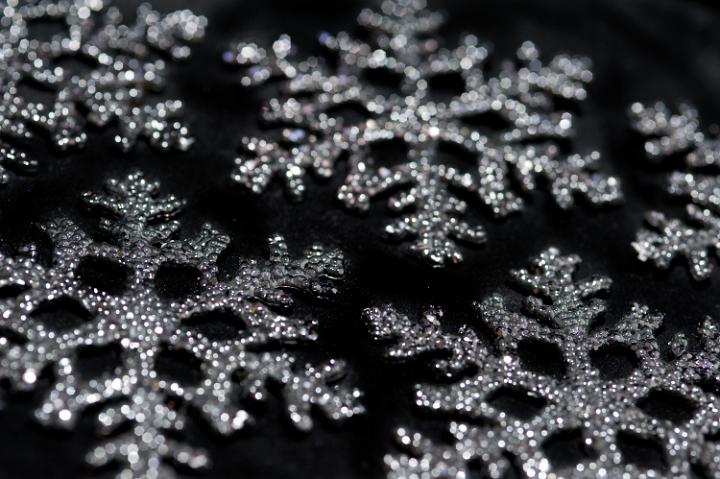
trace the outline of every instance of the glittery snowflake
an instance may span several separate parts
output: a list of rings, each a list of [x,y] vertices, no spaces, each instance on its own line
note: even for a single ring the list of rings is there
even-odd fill
[[[33,389],[46,368],[54,371],[54,385],[34,415],[44,425],[72,429],[83,410],[100,403],[97,419],[100,433],[109,437],[87,454],[87,462],[96,467],[120,461],[122,468],[117,478],[175,478],[171,462],[199,470],[209,466],[209,458],[203,450],[179,439],[185,426],[187,408],[196,408],[220,434],[230,434],[243,428],[253,420],[241,404],[266,399],[269,382],[278,385],[292,423],[301,431],[313,428],[312,409],[316,409],[335,422],[362,413],[358,390],[343,385],[344,362],[333,359],[320,364],[303,363],[293,354],[280,350],[284,344],[311,343],[317,339],[317,320],[278,314],[277,307],[291,312],[294,289],[320,298],[335,293],[337,281],[343,276],[343,258],[340,252],[314,245],[297,258],[291,257],[283,237],[273,236],[268,240],[269,256],[267,260],[242,260],[233,279],[219,280],[217,259],[230,240],[207,224],[193,239],[178,239],[179,222],[173,219],[181,210],[184,202],[173,196],[159,197],[159,185],[134,172],[122,180],[109,180],[105,192],[85,194],[84,201],[100,213],[99,232],[108,242],[100,242],[68,219],[55,221],[44,227],[55,246],[52,262],[46,266],[34,252],[22,258],[0,257],[0,288],[17,296],[0,302],[0,377],[8,378],[17,390]],[[156,363],[163,351],[183,351],[200,364],[201,378],[195,385],[159,373]],[[118,365],[90,377],[79,366],[83,350],[102,347],[118,350]],[[163,293],[161,277],[176,276],[184,271],[195,281],[185,293]],[[101,265],[121,279],[116,283],[92,283],[91,266]],[[81,324],[58,322],[69,310]]]
[[[389,343],[388,356],[397,360],[418,357],[430,353],[444,353],[444,357],[433,361],[434,368],[450,379],[451,384],[423,384],[416,387],[416,403],[421,409],[473,419],[473,423],[453,422],[449,428],[455,442],[447,445],[401,427],[397,432],[399,444],[406,452],[385,457],[389,478],[468,478],[473,465],[479,461],[491,478],[501,478],[515,462],[527,477],[640,478],[660,477],[691,478],[691,467],[702,468],[709,478],[720,475],[720,446],[714,439],[720,430],[720,401],[713,389],[720,377],[720,334],[716,323],[708,318],[703,323],[700,332],[702,347],[698,352],[688,347],[689,339],[679,334],[671,343],[672,358],[664,358],[654,334],[663,318],[637,303],[615,326],[600,326],[595,321],[605,310],[605,301],[598,296],[610,290],[611,280],[601,275],[579,280],[574,277],[581,258],[563,255],[552,247],[533,259],[531,268],[511,272],[516,283],[528,293],[519,312],[506,306],[517,302],[495,293],[477,306],[491,339],[481,339],[469,325],[454,333],[442,330],[440,310],[431,308],[417,323],[390,306],[370,309],[365,312],[375,338]],[[574,465],[555,464],[546,447],[556,439],[575,436],[583,453]],[[650,468],[625,457],[629,442],[655,446],[662,451],[662,470]],[[538,368],[537,361],[525,361],[533,350],[552,366]],[[675,415],[657,406],[665,401]],[[508,407],[508,398],[523,406],[516,408]],[[607,367],[624,361],[627,367]]]
[[[687,105],[680,105],[678,113],[674,115],[665,104],[659,102],[651,106],[636,103],[631,106],[630,111],[633,129],[650,138],[645,142],[645,151],[649,158],[656,160],[679,154],[684,156],[686,170],[672,173],[669,179],[668,192],[673,195],[688,198],[691,202],[686,206],[689,224],[679,219],[669,218],[657,211],[650,212],[646,219],[649,228],[640,230],[633,245],[641,261],[651,261],[658,267],[667,269],[675,257],[684,256],[689,264],[691,275],[696,280],[708,280],[715,266],[711,259],[713,253],[717,254],[720,243],[720,177],[704,170],[711,170],[720,166],[720,138],[700,132],[700,123],[697,110]]]
[[[151,104],[153,94],[164,88],[166,63],[164,59],[181,60],[190,56],[189,43],[202,39],[207,20],[185,9],[162,15],[145,3],[138,8],[134,23],[125,23],[118,9],[101,0],[8,0],[0,11],[0,161],[3,168],[1,179],[7,182],[7,168],[29,170],[37,165],[22,153],[5,142],[22,143],[30,138],[31,126],[43,130],[57,148],[63,150],[84,145],[87,140],[89,126],[104,127],[114,122],[119,126],[114,140],[126,152],[142,136],[154,147],[187,149],[192,142],[187,126],[180,121],[182,102],[174,100]],[[34,101],[23,93],[26,84],[52,93],[53,102]],[[69,58],[88,64],[87,68],[63,66]],[[52,25],[59,27],[59,33],[43,32]]]
[[[482,244],[487,238],[482,227],[462,221],[469,205],[460,197],[465,193],[478,198],[499,218],[523,209],[523,195],[545,184],[561,209],[572,206],[577,195],[595,204],[617,201],[620,196],[618,180],[599,174],[599,153],[564,156],[557,147],[557,140],[573,137],[573,114],[557,109],[557,100],[582,101],[587,97],[586,84],[591,81],[590,61],[560,54],[544,64],[536,47],[528,41],[521,46],[514,61],[505,61],[495,77],[483,66],[489,51],[471,34],[454,49],[442,47],[438,31],[445,21],[444,15],[426,9],[425,0],[391,0],[382,2],[378,10],[364,9],[358,17],[359,26],[370,34],[367,43],[346,33],[320,35],[320,43],[339,59],[335,67],[320,58],[298,59],[290,37],[282,36],[267,49],[254,43],[236,42],[224,55],[225,62],[245,69],[240,83],[247,86],[283,79],[283,97],[271,99],[260,114],[265,125],[284,128],[278,138],[245,138],[232,178],[260,194],[274,178],[282,180],[292,199],[302,198],[308,173],[329,178],[339,158],[348,158],[349,173],[337,196],[346,207],[366,212],[373,200],[390,195],[389,208],[398,218],[384,228],[386,236],[410,242],[412,251],[438,266],[463,259],[456,240]],[[394,166],[381,165],[374,159],[373,146],[391,140],[400,140],[407,146],[407,157]],[[444,75],[456,75],[462,80],[463,92],[447,101],[433,99],[431,82]],[[389,95],[367,80],[367,76],[380,70],[399,76],[400,86]],[[498,116],[505,125],[500,131],[484,134],[464,120],[488,114]],[[467,170],[447,165],[438,154],[445,146],[461,150],[470,157]],[[358,107],[367,118],[359,122],[348,121],[340,113],[345,106]]]

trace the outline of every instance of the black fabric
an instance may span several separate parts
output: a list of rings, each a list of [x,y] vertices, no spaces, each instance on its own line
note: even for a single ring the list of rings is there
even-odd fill
[[[224,67],[219,58],[226,43],[235,38],[267,40],[282,32],[290,33],[303,52],[312,53],[317,32],[352,29],[360,1],[314,1],[155,0],[156,9],[164,11],[186,6],[209,17],[208,34],[189,62],[172,66],[166,97],[183,99],[197,142],[187,153],[159,153],[142,143],[125,155],[112,148],[112,129],[93,134],[86,149],[58,155],[44,141],[33,142],[30,153],[42,162],[36,176],[18,179],[0,192],[0,233],[2,251],[12,253],[36,237],[31,227],[61,213],[91,226],[94,220],[80,210],[80,193],[99,188],[107,178],[121,176],[136,168],[161,181],[164,191],[187,199],[182,234],[187,236],[207,221],[234,238],[221,263],[229,274],[237,257],[264,255],[264,238],[275,232],[283,233],[296,253],[316,240],[345,250],[349,264],[340,293],[330,301],[303,301],[298,310],[316,316],[321,324],[319,346],[307,348],[307,358],[338,357],[349,361],[350,380],[363,390],[367,414],[337,426],[317,417],[317,427],[309,434],[296,433],[285,417],[282,402],[274,397],[257,414],[254,430],[223,440],[195,417],[186,432],[194,444],[209,446],[214,465],[205,478],[366,478],[383,476],[382,455],[394,451],[393,430],[403,424],[442,439],[448,419],[419,412],[413,405],[413,384],[434,379],[423,360],[399,364],[382,359],[382,346],[372,341],[360,315],[365,307],[392,301],[414,315],[431,303],[444,308],[447,328],[479,323],[471,304],[495,291],[509,291],[508,270],[528,265],[528,258],[551,244],[584,257],[581,274],[600,273],[615,279],[604,320],[614,322],[637,301],[667,314],[659,336],[663,345],[678,330],[693,333],[703,315],[716,315],[720,273],[702,285],[693,283],[683,262],[664,273],[638,261],[630,244],[646,210],[658,209],[682,216],[682,204],[671,201],[664,189],[667,173],[681,163],[653,165],[643,159],[642,140],[628,129],[626,108],[632,101],[689,101],[698,107],[707,125],[720,119],[717,85],[720,79],[720,13],[708,2],[685,0],[546,0],[445,1],[441,6],[452,14],[445,32],[450,40],[462,32],[471,32],[494,45],[493,59],[508,58],[526,38],[535,41],[546,58],[562,51],[592,57],[595,75],[587,101],[579,108],[578,136],[571,148],[582,153],[597,148],[604,154],[604,170],[621,178],[626,201],[616,207],[594,208],[584,204],[563,212],[543,193],[529,195],[525,212],[497,222],[477,204],[467,217],[487,227],[488,243],[481,247],[466,247],[464,264],[434,270],[379,236],[387,219],[384,202],[376,202],[367,216],[348,213],[334,198],[346,170],[341,163],[332,181],[311,181],[305,202],[291,203],[278,185],[259,197],[231,183],[229,173],[241,136],[258,132],[257,110],[272,88],[241,88],[238,73]],[[31,413],[44,393],[42,388],[32,394],[7,394],[5,410],[0,410],[0,479],[112,477],[110,471],[92,472],[82,465],[85,452],[97,441],[89,413],[74,431],[48,431],[34,424]],[[629,444],[639,461],[658,461],[653,444]],[[560,462],[574,451],[562,443],[553,452]],[[171,369],[183,358],[166,358]]]

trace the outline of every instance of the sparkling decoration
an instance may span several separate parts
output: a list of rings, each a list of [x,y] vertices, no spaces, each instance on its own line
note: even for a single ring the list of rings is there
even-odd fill
[[[560,208],[569,208],[578,194],[594,204],[613,202],[620,198],[619,181],[598,173],[600,157],[597,152],[565,157],[554,142],[573,137],[573,115],[557,108],[556,100],[581,101],[587,97],[586,85],[592,78],[589,59],[559,55],[544,64],[536,47],[528,41],[521,46],[514,61],[504,62],[496,76],[490,76],[484,63],[489,52],[474,36],[468,34],[454,50],[442,47],[438,32],[445,20],[444,15],[426,9],[425,0],[383,0],[378,11],[366,9],[358,17],[359,26],[370,34],[367,43],[345,33],[320,35],[320,44],[337,57],[337,67],[318,57],[298,60],[290,37],[283,35],[268,48],[253,43],[237,42],[223,55],[226,62],[243,68],[242,85],[259,85],[274,79],[283,80],[282,97],[271,99],[261,112],[264,125],[284,128],[277,138],[245,138],[232,178],[257,193],[265,191],[272,179],[281,179],[293,200],[302,198],[308,174],[329,178],[339,158],[348,158],[349,173],[337,196],[347,208],[367,212],[372,200],[391,194],[388,207],[398,218],[384,228],[388,237],[411,242],[411,250],[437,267],[463,260],[456,240],[482,244],[487,237],[482,227],[462,221],[469,205],[459,197],[464,193],[477,198],[499,218],[523,209],[523,195],[545,184]],[[373,147],[397,139],[407,146],[407,156],[392,167],[377,164]],[[432,82],[444,76],[458,77],[463,92],[447,101],[433,98]],[[468,171],[447,165],[440,155],[444,148],[459,150],[468,158]],[[505,126],[485,133],[469,124],[475,117],[496,116]],[[389,93],[368,80],[371,75],[384,73],[398,77],[400,84]],[[361,110],[363,119],[355,123],[341,114],[346,106]]]
[[[704,477],[720,477],[720,445],[715,441],[720,430],[720,399],[713,392],[719,380],[720,330],[711,318],[704,319],[699,332],[701,347],[694,351],[685,335],[677,335],[671,342],[672,357],[665,358],[655,337],[663,317],[636,303],[619,323],[607,327],[597,324],[598,316],[606,311],[605,301],[597,297],[610,289],[611,280],[601,275],[579,280],[574,277],[581,258],[563,255],[552,247],[533,259],[531,268],[511,272],[516,283],[528,294],[519,313],[505,306],[518,302],[495,293],[477,306],[490,339],[482,339],[467,325],[454,334],[441,329],[439,309],[433,308],[416,323],[391,306],[368,309],[366,315],[373,337],[388,343],[388,356],[397,360],[441,353],[445,356],[431,363],[446,379],[442,385],[424,384],[416,386],[416,405],[425,410],[473,419],[473,423],[453,422],[450,427],[453,444],[445,444],[404,428],[397,429],[398,443],[405,452],[386,456],[387,476],[394,479],[470,478],[478,463],[490,478],[504,477],[514,463],[527,478],[617,478],[696,477],[690,471],[704,471]],[[575,436],[576,442],[561,449],[564,460],[574,447],[582,452],[573,464],[557,463],[549,451],[553,441]],[[660,466],[634,463],[628,444],[638,444],[658,451]],[[525,361],[533,351],[543,359]]]
[[[37,165],[24,154],[4,142],[23,143],[31,137],[31,127],[41,128],[59,150],[83,146],[87,140],[89,126],[104,127],[113,122],[119,123],[115,141],[125,152],[142,136],[152,145],[162,149],[187,149],[193,142],[186,125],[179,121],[183,103],[176,100],[152,104],[151,97],[165,87],[166,60],[183,60],[190,56],[189,44],[203,38],[207,19],[185,9],[162,15],[145,3],[137,9],[135,23],[125,24],[119,10],[102,0],[8,0],[0,10],[0,158],[0,182],[8,181],[7,169],[31,170]],[[52,94],[52,102],[37,101],[23,92],[29,84]],[[69,59],[83,66],[66,66]],[[52,27],[59,27],[57,34]]]
[[[267,383],[277,384],[293,426],[305,432],[313,427],[312,410],[316,409],[335,422],[363,412],[359,391],[342,385],[345,363],[333,359],[317,365],[300,363],[295,354],[278,350],[285,344],[311,343],[317,339],[317,320],[284,316],[274,311],[277,307],[291,312],[293,289],[318,297],[332,295],[344,273],[342,253],[315,245],[293,259],[282,236],[270,237],[268,260],[241,260],[235,277],[220,280],[217,259],[230,240],[206,224],[194,239],[176,239],[180,224],[175,219],[185,204],[174,196],[159,197],[159,185],[134,172],[122,180],[109,180],[105,192],[85,194],[85,203],[100,214],[99,233],[109,241],[100,243],[68,219],[55,221],[44,227],[55,247],[51,264],[44,265],[35,249],[26,257],[0,257],[0,287],[6,293],[0,305],[0,377],[7,378],[18,391],[35,388],[43,371],[49,368],[54,372],[55,384],[35,413],[37,420],[51,427],[73,428],[81,412],[96,404],[99,433],[108,438],[87,454],[87,462],[94,466],[121,463],[118,479],[175,478],[171,463],[198,470],[209,466],[209,458],[203,450],[180,439],[186,424],[187,408],[196,408],[219,433],[227,435],[244,428],[253,419],[240,402],[263,401],[268,394]],[[166,352],[181,352],[199,364],[200,378],[192,385],[158,371],[157,363]],[[117,351],[117,360],[111,367],[90,376],[82,368],[83,351],[101,348]],[[161,278],[169,273],[176,277],[184,270],[193,280],[185,292],[163,289]],[[123,281],[92,283],[90,271],[99,264]],[[70,316],[75,322],[57,319]]]
[[[649,137],[645,144],[645,151],[649,158],[656,160],[679,154],[684,155],[686,170],[671,173],[668,190],[671,195],[687,198],[691,201],[686,207],[689,223],[669,217],[655,210],[647,214],[646,221],[649,227],[640,230],[633,245],[641,261],[652,261],[658,268],[667,269],[675,258],[681,256],[686,258],[692,278],[699,281],[708,279],[715,267],[710,255],[720,247],[720,176],[710,173],[704,174],[702,170],[711,170],[720,166],[720,139],[701,132],[698,111],[687,105],[680,105],[677,114],[673,114],[665,104],[659,102],[651,106],[635,103],[630,108],[632,127],[643,135]]]

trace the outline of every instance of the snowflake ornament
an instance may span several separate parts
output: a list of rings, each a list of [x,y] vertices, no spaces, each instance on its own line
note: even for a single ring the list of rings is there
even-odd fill
[[[720,430],[720,399],[712,391],[720,376],[720,332],[716,323],[706,318],[700,329],[702,350],[690,350],[688,339],[680,334],[671,342],[672,359],[663,359],[655,334],[662,321],[662,315],[650,312],[648,308],[637,304],[613,327],[596,327],[596,318],[605,311],[605,301],[597,297],[611,289],[611,279],[601,276],[575,279],[580,257],[563,255],[552,247],[533,259],[531,268],[511,272],[514,280],[528,294],[519,313],[506,306],[511,299],[496,293],[477,305],[485,326],[491,333],[491,340],[481,340],[470,326],[463,326],[457,333],[445,332],[440,325],[441,311],[433,308],[416,323],[391,306],[372,308],[365,312],[373,337],[388,343],[388,357],[399,360],[440,352],[445,356],[432,362],[435,369],[450,380],[450,384],[424,384],[416,386],[415,402],[421,409],[474,420],[472,424],[455,421],[450,426],[453,444],[440,443],[402,427],[397,432],[398,443],[405,452],[387,455],[385,462],[390,479],[468,478],[478,460],[489,477],[502,478],[515,463],[527,478],[612,478],[693,477],[690,469],[700,468],[710,477],[720,476],[720,446],[714,439]],[[575,435],[583,454],[574,464],[556,464],[547,447],[557,439]],[[629,443],[651,444],[661,451],[662,471],[639,463],[626,456]],[[538,368],[537,361],[525,362],[531,351],[539,352],[552,367]],[[618,364],[624,357],[628,368],[606,367],[602,364]],[[669,400],[671,414],[656,405]],[[523,404],[518,408],[508,407],[508,400]]]
[[[166,60],[183,60],[191,54],[189,44],[203,38],[207,19],[185,9],[162,15],[145,3],[138,8],[134,23],[125,23],[118,9],[103,0],[9,0],[0,13],[0,159],[3,169],[0,179],[7,181],[6,168],[28,170],[36,166],[35,162],[4,142],[22,143],[31,137],[30,126],[41,129],[59,150],[83,146],[87,140],[89,127],[105,127],[111,123],[120,124],[114,141],[125,151],[129,150],[141,136],[152,145],[162,149],[187,149],[193,142],[186,125],[180,121],[182,102],[175,100],[152,104],[152,96],[164,88]],[[23,93],[23,85],[32,85],[52,93],[53,99],[50,103],[32,100]],[[47,23],[59,26],[61,31],[48,36],[37,30]],[[87,64],[88,68],[62,66],[69,57]]]
[[[706,174],[702,170],[710,170],[720,165],[720,139],[701,132],[698,111],[687,105],[681,105],[674,115],[665,104],[659,102],[651,106],[635,103],[630,107],[631,126],[641,134],[649,138],[645,144],[645,151],[650,159],[657,160],[679,154],[684,155],[686,170],[672,173],[669,179],[668,192],[672,195],[690,199],[690,203],[686,207],[689,223],[673,218],[668,218],[662,213],[655,211],[648,213],[646,220],[648,227],[640,230],[633,245],[641,261],[650,261],[660,268],[667,269],[675,257],[685,257],[693,279],[699,281],[708,279],[715,268],[711,256],[717,253],[720,242],[720,177],[710,172]]]
[[[55,246],[51,263],[46,266],[32,249],[28,257],[0,257],[0,287],[17,295],[0,302],[0,376],[18,390],[34,389],[43,371],[49,368],[54,372],[54,385],[34,415],[44,425],[72,429],[82,411],[99,403],[98,431],[108,438],[87,454],[87,462],[95,467],[117,462],[123,465],[116,478],[174,478],[173,462],[194,469],[208,468],[210,459],[202,449],[181,440],[188,408],[196,408],[220,434],[228,435],[246,427],[253,420],[241,403],[266,399],[268,382],[278,385],[293,425],[304,432],[313,428],[312,409],[337,422],[363,412],[359,391],[343,385],[344,362],[332,359],[320,364],[302,363],[295,354],[281,351],[282,345],[314,342],[317,338],[317,320],[278,314],[277,307],[291,313],[293,301],[292,291],[301,291],[320,298],[336,293],[336,284],[343,276],[343,254],[317,245],[308,249],[298,258],[291,257],[283,237],[273,235],[268,241],[269,257],[265,260],[242,260],[233,279],[219,280],[217,260],[230,239],[206,224],[196,238],[178,239],[178,216],[185,202],[173,196],[159,196],[159,184],[147,180],[138,172],[119,180],[109,180],[105,192],[85,194],[85,203],[100,214],[99,233],[106,241],[97,240],[68,219],[53,221],[44,228]],[[158,373],[157,362],[163,351],[183,351],[200,364],[201,379],[194,385]],[[86,348],[115,348],[119,359],[114,367],[90,377],[80,368],[80,357]],[[176,276],[183,271],[192,278],[192,286],[181,292],[163,289],[162,277]],[[115,283],[91,282],[91,265],[102,265],[120,279]],[[65,324],[57,320],[69,311],[78,322]]]
[[[282,128],[279,138],[245,138],[231,178],[257,193],[265,191],[272,179],[281,179],[292,199],[301,199],[305,191],[307,174],[330,178],[339,158],[347,158],[350,172],[338,192],[338,198],[348,208],[367,212],[371,201],[390,194],[389,209],[398,218],[384,228],[388,237],[411,242],[411,250],[437,267],[463,260],[456,240],[479,244],[487,239],[483,228],[463,221],[468,205],[457,192],[476,197],[499,218],[523,209],[523,196],[545,184],[561,209],[572,206],[577,195],[596,205],[620,200],[619,181],[599,174],[599,153],[565,156],[559,150],[556,142],[573,136],[573,114],[557,109],[557,100],[582,101],[587,97],[586,84],[592,80],[589,59],[559,55],[544,64],[536,47],[528,41],[521,46],[514,61],[505,62],[495,77],[489,74],[484,63],[490,51],[470,34],[454,49],[443,47],[438,32],[445,20],[444,15],[427,9],[424,0],[385,0],[377,10],[364,9],[358,17],[358,25],[369,33],[369,41],[359,40],[347,33],[320,35],[320,43],[337,58],[337,67],[318,57],[298,59],[291,38],[284,34],[268,48],[253,43],[235,42],[222,58],[228,63],[244,69],[241,82],[245,87],[282,79],[282,97],[271,99],[260,113],[265,126]],[[377,164],[373,146],[396,139],[407,146],[407,157],[394,167]],[[444,75],[460,76],[464,91],[447,101],[434,99],[431,86],[434,79]],[[487,114],[497,115],[506,126],[497,132],[486,133],[467,125],[465,120]],[[368,82],[368,74],[386,71],[401,78],[396,91],[388,93]],[[470,157],[467,170],[447,165],[439,156],[444,147],[458,148]],[[359,108],[366,118],[355,123],[341,116],[343,106]]]

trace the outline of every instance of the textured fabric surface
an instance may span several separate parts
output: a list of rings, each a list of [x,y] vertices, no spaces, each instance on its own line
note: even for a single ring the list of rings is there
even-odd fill
[[[673,201],[665,191],[666,177],[674,163],[654,165],[644,159],[642,138],[630,131],[625,109],[634,101],[687,101],[697,106],[706,125],[720,120],[720,105],[716,93],[720,72],[720,14],[710,2],[667,0],[618,0],[441,2],[451,16],[444,33],[451,39],[467,31],[494,45],[494,58],[508,58],[524,40],[533,40],[546,56],[564,52],[591,57],[595,76],[587,99],[578,109],[577,138],[571,141],[573,150],[583,152],[598,148],[604,156],[604,171],[620,178],[625,196],[624,203],[597,209],[581,203],[569,211],[561,211],[545,193],[529,195],[524,213],[496,222],[480,206],[470,209],[468,218],[486,226],[488,243],[479,247],[464,247],[464,263],[435,270],[378,236],[386,221],[384,201],[375,202],[367,215],[350,214],[334,197],[344,175],[344,165],[330,181],[311,181],[304,202],[291,203],[278,185],[259,197],[232,183],[229,176],[241,137],[258,132],[257,111],[270,88],[241,88],[237,72],[224,67],[219,56],[232,39],[266,40],[288,32],[303,52],[312,53],[317,32],[351,29],[361,2],[190,0],[157,0],[152,4],[161,12],[185,6],[209,18],[208,32],[187,63],[171,65],[166,96],[182,99],[197,143],[187,152],[158,152],[141,143],[126,155],[114,149],[110,131],[92,135],[86,149],[59,154],[43,141],[33,142],[29,152],[42,162],[36,176],[19,178],[0,192],[0,248],[10,254],[37,237],[32,227],[60,214],[88,224],[78,202],[81,192],[97,189],[105,180],[141,168],[149,178],[161,181],[163,191],[186,198],[183,231],[193,232],[207,221],[233,238],[228,252],[221,257],[222,267],[229,272],[238,257],[261,255],[266,237],[278,231],[299,249],[316,241],[344,249],[348,258],[347,278],[336,297],[321,306],[310,300],[301,303],[300,312],[312,314],[320,321],[318,346],[307,347],[308,358],[333,356],[348,361],[351,382],[364,391],[365,415],[338,425],[319,420],[311,434],[298,433],[289,424],[278,399],[264,405],[252,432],[221,439],[195,417],[187,431],[210,449],[215,466],[204,478],[254,477],[383,478],[382,455],[394,451],[393,430],[401,424],[441,438],[448,419],[424,415],[413,406],[413,384],[430,378],[425,361],[401,364],[384,361],[382,347],[372,340],[361,317],[362,309],[391,301],[413,315],[431,304],[444,307],[447,328],[478,322],[471,304],[507,287],[510,269],[527,266],[529,257],[552,245],[583,258],[581,274],[600,273],[615,280],[604,318],[611,325],[635,300],[667,315],[658,336],[663,346],[676,331],[687,331],[693,342],[698,323],[706,315],[717,316],[720,273],[703,283],[693,283],[683,262],[662,273],[638,261],[630,245],[646,211],[656,209],[681,216],[682,202]],[[8,395],[0,417],[0,479],[112,477],[110,471],[91,472],[82,464],[84,454],[96,440],[89,414],[73,432],[47,431],[33,423],[31,412],[42,394],[42,387],[33,393]],[[637,450],[642,460],[655,461],[652,450]],[[167,367],[181,376],[188,371],[180,364]]]

